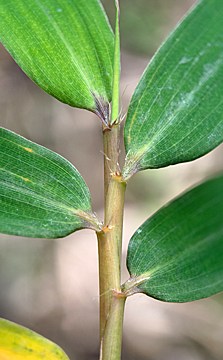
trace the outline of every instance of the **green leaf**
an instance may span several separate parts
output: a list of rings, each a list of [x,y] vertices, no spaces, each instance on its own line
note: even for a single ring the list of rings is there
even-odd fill
[[[198,5],[185,19],[161,47],[145,71],[133,95],[128,112],[125,128],[125,144],[127,155],[124,171],[124,175],[126,179],[138,171],[149,168],[158,168],[195,159],[205,154],[222,142],[223,138],[223,35],[222,27],[223,9],[223,2],[218,0],[200,0]]]
[[[47,339],[36,333],[26,328],[12,322],[0,318],[0,359],[3,360],[40,360],[44,359],[55,360],[69,360],[68,356],[64,352],[60,347]]]
[[[73,232],[82,228],[93,228],[97,229],[99,226],[97,220],[91,212],[91,207],[89,190],[83,179],[76,169],[66,160],[59,155],[20,136],[3,128],[0,128],[0,232],[7,234],[44,238],[54,238],[63,237]]]
[[[111,29],[101,4],[99,0],[15,0],[0,1],[0,40],[26,74],[44,90],[61,101],[75,107],[85,108],[95,112],[100,116],[106,118],[108,103],[111,99],[112,85],[114,36]]]
[[[131,277],[123,287],[133,292],[139,291],[158,299],[173,302],[184,302],[204,298],[223,290],[223,176],[210,180],[198,186],[161,209],[149,219],[136,231],[131,240],[128,249],[127,264]]]

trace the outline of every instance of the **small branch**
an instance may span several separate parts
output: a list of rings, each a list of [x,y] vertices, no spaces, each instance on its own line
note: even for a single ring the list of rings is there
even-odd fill
[[[114,52],[113,73],[113,77],[112,98],[112,105],[111,120],[111,124],[112,124],[116,123],[119,116],[119,107],[120,87],[120,71],[121,67],[120,62],[120,39],[119,18],[119,5],[118,0],[115,1],[116,9],[116,14],[115,35],[115,43]]]

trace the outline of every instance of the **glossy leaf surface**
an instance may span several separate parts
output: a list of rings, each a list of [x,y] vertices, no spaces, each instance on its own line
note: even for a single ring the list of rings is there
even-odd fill
[[[193,189],[164,207],[144,223],[134,234],[129,245],[127,261],[127,266],[132,277],[130,284],[135,282],[138,287],[139,291],[158,299],[173,302],[185,302],[207,297],[223,290],[223,175],[204,183]]]
[[[26,74],[44,90],[61,101],[70,105],[95,111],[103,112],[111,99],[112,85],[112,70],[114,37],[106,16],[99,0],[15,0],[0,1],[0,38],[3,44]]]
[[[26,328],[12,322],[0,318],[0,360],[40,360],[44,359],[51,360],[67,360],[69,359],[62,349],[57,345],[47,339],[32,331]]]
[[[50,238],[62,237],[76,230],[87,227],[93,227],[97,225],[96,219],[91,214],[90,193],[83,179],[76,169],[66,160],[59,155],[20,136],[3,128],[0,128],[0,232],[10,234],[33,237]]]
[[[201,0],[196,7],[184,20],[161,47],[145,71],[135,91],[130,104],[125,127],[125,144],[127,156],[124,172],[125,179],[129,177],[137,171],[149,168],[158,168],[181,162],[190,161],[203,155],[218,145],[223,139],[223,33],[222,29],[223,7],[223,2],[216,0]]]

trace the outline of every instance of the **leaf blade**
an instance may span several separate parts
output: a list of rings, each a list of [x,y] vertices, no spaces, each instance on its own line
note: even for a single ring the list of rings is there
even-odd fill
[[[83,179],[76,169],[66,160],[59,155],[16,134],[3,128],[0,128],[0,228],[1,233],[33,237],[55,238],[65,236],[74,231],[87,227],[97,226],[97,220],[91,212],[91,203],[89,190]]]
[[[60,347],[49,340],[38,334],[24,327],[4,319],[0,319],[0,358],[6,360],[23,360],[21,359],[39,360],[45,358],[52,360],[68,360],[68,357]]]
[[[222,119],[223,101],[223,88],[220,80],[223,74],[223,36],[220,30],[223,11],[223,4],[215,0],[208,1],[202,0],[198,4],[170,36],[158,51],[145,71],[133,95],[128,112],[125,128],[125,144],[127,155],[124,170],[124,176],[128,178],[138,171],[150,168],[158,168],[195,159],[205,154],[221,143],[223,139],[223,123]]]
[[[103,110],[111,99],[112,59],[114,38],[113,34],[101,4],[98,0],[91,0],[87,2],[83,0],[46,0],[42,1],[34,0],[27,2],[23,0],[0,2],[0,38],[3,44],[26,74],[44,90],[61,101],[73,106],[87,109],[95,112]],[[102,109],[98,109],[98,103],[102,105]]]
[[[223,175],[206,182],[189,191],[166,206],[162,208],[142,225],[135,233],[130,241],[127,259],[127,265],[131,276],[130,285],[136,283],[139,291],[163,301],[178,302],[192,301],[210,296],[223,290],[223,268],[222,264],[223,252],[223,223],[222,219],[223,209],[222,189],[223,185]]]

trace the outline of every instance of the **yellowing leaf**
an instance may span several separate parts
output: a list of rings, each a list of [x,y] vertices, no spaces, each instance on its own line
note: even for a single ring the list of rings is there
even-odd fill
[[[64,352],[60,347],[42,336],[26,328],[14,323],[4,319],[0,319],[0,360],[44,360],[42,359],[51,360],[69,360],[68,356]]]

